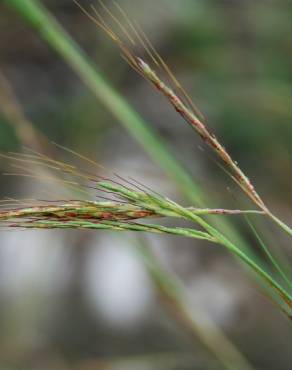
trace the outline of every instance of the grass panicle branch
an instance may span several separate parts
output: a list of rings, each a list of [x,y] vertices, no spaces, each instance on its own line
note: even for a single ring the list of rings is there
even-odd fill
[[[88,17],[112,39],[118,46],[122,53],[123,57],[136,72],[148,81],[160,92],[165,96],[170,103],[180,115],[199,135],[206,144],[213,149],[230,171],[230,175],[233,179],[253,202],[271,219],[288,234],[292,237],[292,229],[272,213],[256,190],[254,186],[250,180],[216,137],[208,128],[202,118],[202,115],[170,69],[156,50],[145,34],[138,25],[133,23],[117,3],[114,4],[124,19],[129,31],[105,4],[100,0],[103,9],[117,27],[121,35],[125,35],[126,41],[132,46],[128,46],[120,36],[98,11],[95,7],[92,6],[93,14],[89,13],[77,0],[73,0]],[[131,47],[135,46],[136,42],[142,44],[146,53],[152,62],[153,67],[142,58],[133,52]],[[158,67],[166,73],[170,82],[173,86],[167,84],[159,77],[155,67]]]
[[[16,153],[5,154],[4,158],[12,160],[12,166],[27,172],[27,166],[30,162],[35,166],[47,166],[52,171],[60,172],[67,177],[63,182],[66,186],[84,187],[87,195],[91,194],[87,189],[94,190],[96,198],[106,199],[108,202],[98,202],[77,200],[47,205],[37,205],[33,207],[25,207],[0,211],[0,221],[3,225],[16,228],[35,229],[66,229],[70,228],[145,232],[164,233],[205,240],[225,247],[249,267],[271,287],[284,304],[285,308],[281,307],[289,317],[292,306],[292,296],[274,279],[272,275],[241,250],[225,236],[202,217],[208,213],[235,214],[256,211],[220,210],[213,210],[184,207],[154,191],[133,179],[127,180],[116,174],[113,180],[84,171],[82,172],[72,165],[51,159],[34,151],[30,151],[23,156]],[[154,217],[168,217],[181,218],[195,224],[199,229],[176,227],[168,227],[158,224],[143,224],[137,221],[141,219],[148,219]],[[35,176],[24,172],[26,176]]]

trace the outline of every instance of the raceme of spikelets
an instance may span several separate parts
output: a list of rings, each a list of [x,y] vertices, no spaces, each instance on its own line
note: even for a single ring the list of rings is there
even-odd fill
[[[116,181],[112,180],[86,172],[81,172],[74,165],[54,160],[42,154],[30,150],[30,154],[24,153],[20,154],[16,153],[1,156],[11,161],[11,166],[22,171],[18,173],[7,173],[6,175],[18,175],[38,178],[46,182],[51,181],[57,181],[71,190],[80,192],[92,198],[92,194],[88,190],[100,191],[96,197],[104,201],[80,200],[54,201],[55,202],[26,200],[22,201],[11,199],[3,200],[1,205],[5,207],[0,212],[0,222],[2,226],[13,228],[46,228],[66,228],[126,230],[160,233],[168,233],[213,241],[213,237],[204,232],[186,228],[166,227],[159,225],[138,223],[136,220],[148,219],[156,217],[181,217],[180,213],[175,209],[174,203],[160,195],[133,182],[130,188],[130,182],[114,174]],[[240,214],[246,212],[241,210],[201,209],[191,208],[189,212],[207,214]],[[39,172],[39,168],[45,168],[50,170],[50,176],[34,175]],[[65,179],[55,179],[53,171],[69,176]],[[82,179],[87,184],[79,184]],[[35,169],[30,168],[37,165]],[[253,213],[257,211],[246,211]]]
[[[28,153],[11,153],[1,156],[10,160],[12,168],[18,169],[19,173],[8,173],[8,175],[19,175],[38,178],[46,183],[56,180],[66,187],[83,195],[86,199],[65,200],[52,202],[43,200],[36,201],[26,200],[21,201],[10,199],[2,201],[4,209],[0,211],[0,223],[2,227],[29,229],[84,229],[145,232],[176,235],[208,241],[226,248],[238,257],[268,283],[288,308],[282,308],[289,317],[292,306],[292,299],[288,292],[271,277],[269,273],[264,270],[216,229],[203,219],[203,215],[219,215],[264,214],[262,211],[252,210],[204,209],[189,207],[184,207],[135,180],[131,179],[125,179],[115,173],[111,173],[111,177],[104,177],[85,170],[81,171],[74,165],[52,159],[43,154],[30,150]],[[181,218],[196,225],[196,227],[169,227],[159,224],[147,223],[153,219],[162,217]],[[101,166],[74,151],[60,147],[100,168]],[[47,174],[38,175],[40,168],[49,170]],[[62,173],[63,179],[56,178],[55,173]],[[92,197],[98,198],[93,202]],[[141,220],[148,220],[142,224]]]
[[[64,175],[69,174],[74,177],[66,180],[57,180],[63,184],[74,189],[80,185],[75,178],[79,178],[89,182],[88,188],[95,189],[113,195],[117,199],[108,199],[104,196],[97,196],[108,201],[74,200],[49,202],[45,201],[40,202],[24,201],[9,199],[2,201],[2,205],[6,208],[0,212],[0,221],[3,225],[11,227],[34,228],[73,228],[96,229],[115,229],[171,233],[182,235],[187,231],[188,236],[214,240],[205,234],[188,229],[178,228],[169,228],[158,225],[145,225],[133,223],[134,220],[148,219],[156,217],[183,217],[178,205],[134,180],[124,180],[121,176],[115,175],[118,181],[111,180],[91,174],[80,172],[74,165],[54,160],[42,154],[31,151],[30,155],[25,153],[20,154],[14,153],[0,156],[10,160],[12,167],[22,170],[21,176],[38,177],[46,181],[54,178],[52,171],[61,171]],[[259,214],[263,212],[251,210],[205,209],[189,207],[184,209],[196,215],[204,215],[208,214],[221,215]],[[33,165],[48,168],[51,172],[51,176],[34,176],[34,171],[28,168]],[[87,190],[81,189],[86,195],[90,195]],[[13,209],[7,208],[9,204]],[[6,175],[18,175],[9,173]]]
[[[73,0],[86,15],[115,42],[120,49],[123,57],[132,68],[140,75],[154,86],[158,91],[164,95],[174,108],[180,115],[199,135],[202,139],[221,159],[228,169],[229,174],[232,178],[252,201],[268,216],[287,233],[292,237],[292,229],[272,213],[256,190],[254,186],[250,180],[216,137],[209,129],[206,124],[203,116],[179,82],[169,67],[162,58],[139,25],[131,20],[126,13],[117,2],[112,1],[123,21],[122,21],[104,4],[102,0],[98,0],[101,8],[117,28],[118,32],[114,32],[114,28],[95,7],[91,5],[92,12],[87,11],[77,0]],[[132,50],[137,44],[142,46],[148,57],[149,61],[135,54]],[[169,82],[168,84],[159,76],[158,69],[165,74]]]

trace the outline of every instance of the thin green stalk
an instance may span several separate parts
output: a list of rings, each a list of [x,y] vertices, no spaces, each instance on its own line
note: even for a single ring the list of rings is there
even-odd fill
[[[246,216],[246,219],[248,224],[255,236],[259,243],[259,244],[266,255],[276,270],[283,279],[291,289],[292,288],[292,284],[285,272],[275,258],[266,245],[262,238],[259,234],[255,227],[252,223],[250,219]]]
[[[68,203],[51,206],[38,206],[27,208],[12,210],[4,210],[0,212],[0,218],[7,221],[16,219],[16,221],[8,226],[14,227],[37,228],[71,228],[94,229],[110,229],[120,231],[124,230],[166,233],[206,240],[217,243],[224,246],[231,252],[238,257],[260,277],[264,279],[268,284],[291,309],[292,307],[292,298],[280,284],[258,264],[242,251],[219,231],[197,214],[191,209],[183,207],[167,198],[155,193],[150,193],[140,190],[138,191],[114,182],[96,182],[95,178],[90,179],[96,186],[96,188],[116,195],[118,202],[122,201],[127,203],[107,203],[72,201]],[[159,225],[144,225],[136,223],[132,223],[130,219],[136,219],[140,217],[150,217],[154,215],[161,216],[182,217],[196,223],[203,228],[206,232],[191,229],[181,228],[170,228]],[[79,176],[84,176],[80,172]]]
[[[180,211],[185,214],[188,219],[192,220],[197,223],[201,226],[211,235],[216,239],[218,243],[226,247],[227,249],[238,257],[268,283],[279,295],[289,307],[288,315],[291,319],[292,301],[292,297],[282,286],[278,284],[276,280],[271,276],[259,265],[233,243],[224,236],[223,234],[197,215],[184,208],[180,207]]]
[[[292,318],[292,296],[268,273],[259,265],[252,259],[229,240],[220,232],[210,225],[205,221],[198,216],[192,213],[187,210],[183,211],[189,219],[194,221],[204,228],[206,231],[216,239],[218,243],[226,247],[228,250],[239,258],[247,265],[259,276],[263,278],[275,291],[288,307],[288,310],[285,310],[285,312],[290,319]]]
[[[268,214],[271,219],[283,230],[289,235],[292,236],[292,229],[285,223],[272,213],[269,210]]]
[[[213,236],[217,243],[226,247],[231,253],[235,255],[247,265],[273,289],[284,303],[288,305],[288,311],[285,313],[291,318],[292,302],[292,296],[266,271],[243,251],[241,250],[218,230],[211,225],[198,215],[193,213],[190,209],[185,208],[170,200],[159,195],[153,194],[147,194],[135,191],[113,183],[105,182],[99,182],[98,186],[122,197],[131,203],[149,210],[156,210],[157,214],[168,215],[177,214],[199,225],[206,230],[209,235]]]
[[[51,229],[55,228],[60,229],[74,228],[79,229],[107,230],[118,231],[132,231],[158,233],[165,233],[204,240],[207,240],[221,245],[227,248],[231,253],[235,255],[254,271],[255,273],[270,285],[279,296],[288,306],[288,310],[284,309],[284,311],[289,318],[291,318],[292,301],[292,296],[265,271],[217,230],[210,225],[198,216],[187,210],[181,207],[179,212],[184,214],[186,218],[195,222],[206,230],[206,232],[196,230],[187,228],[179,228],[173,227],[171,228],[159,225],[134,223],[118,221],[107,221],[95,222],[77,219],[75,220],[66,219],[65,221],[59,220],[49,220],[45,219],[19,222],[15,223],[7,223],[6,226],[11,227],[16,227],[28,229],[30,228],[37,229]]]

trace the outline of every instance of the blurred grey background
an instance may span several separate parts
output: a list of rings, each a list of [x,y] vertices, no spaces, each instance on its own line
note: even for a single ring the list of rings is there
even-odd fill
[[[175,322],[157,294],[141,262],[133,251],[132,236],[120,233],[63,231],[3,231],[0,235],[0,368],[7,369],[215,369],[221,368],[197,338],[194,344]],[[287,0],[155,0],[141,1],[125,0],[119,2],[131,18],[137,20],[203,112],[212,128],[256,184],[259,191],[278,214],[292,225],[291,167],[292,105],[292,2]],[[26,118],[48,139],[84,154],[124,176],[130,176],[184,204],[188,203],[166,175],[63,61],[18,14],[0,2],[0,72],[17,99]],[[238,263],[223,250],[201,242],[173,237],[145,236],[157,258],[167,271],[179,277],[187,288],[190,306],[207,314],[240,349],[257,369],[272,370],[289,370],[291,366],[291,330],[289,322],[263,296],[254,281]],[[238,207],[242,199],[231,181],[206,152],[199,150],[200,141],[163,98],[122,60],[116,47],[80,10],[71,0],[42,1],[89,56],[110,82],[163,138],[170,149],[192,175],[217,202],[209,207]],[[52,199],[59,196],[58,189],[47,183],[1,176],[1,197],[30,198],[50,193]],[[2,99],[0,110],[0,152],[21,151],[23,145],[17,128],[5,112],[6,101]],[[268,223],[265,236],[269,242],[282,248],[291,262],[291,242]],[[245,223],[236,218],[236,225],[256,249],[256,243]],[[57,157],[75,162],[75,158],[55,148]],[[7,172],[7,162],[1,161],[1,172]],[[86,7],[93,2],[79,0]]]

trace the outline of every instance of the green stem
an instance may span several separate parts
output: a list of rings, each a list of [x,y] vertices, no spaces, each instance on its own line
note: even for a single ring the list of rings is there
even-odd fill
[[[247,216],[245,216],[247,222],[255,236],[259,243],[259,244],[269,260],[279,274],[289,287],[292,288],[292,283],[281,266],[277,261],[276,259],[270,251],[259,234],[255,227]]]
[[[276,224],[290,236],[292,236],[292,229],[286,224],[273,214],[269,211],[267,214]]]
[[[211,235],[216,239],[218,243],[226,247],[229,251],[235,255],[247,265],[261,277],[271,286],[281,299],[281,300],[285,302],[288,307],[288,311],[284,311],[291,320],[292,300],[292,296],[280,285],[262,268],[253,260],[246,254],[237,247],[220,232],[214,228],[201,218],[188,211],[186,214],[190,220],[191,219],[200,225]]]
[[[99,187],[102,189],[107,189],[113,193],[121,196],[126,200],[133,204],[141,206],[146,209],[152,210],[158,214],[171,215],[171,216],[176,215],[194,222],[199,225],[207,231],[207,233],[214,237],[215,242],[224,246],[241,260],[255,271],[259,277],[263,278],[268,284],[276,292],[278,297],[288,305],[290,310],[292,307],[292,297],[286,292],[284,288],[279,285],[273,277],[268,274],[264,269],[243,251],[241,250],[221,233],[221,232],[212,226],[202,218],[194,213],[191,209],[183,207],[167,198],[159,196],[154,196],[146,195],[140,192],[136,192],[128,188],[108,182],[99,182]],[[290,318],[290,313],[288,315]]]

